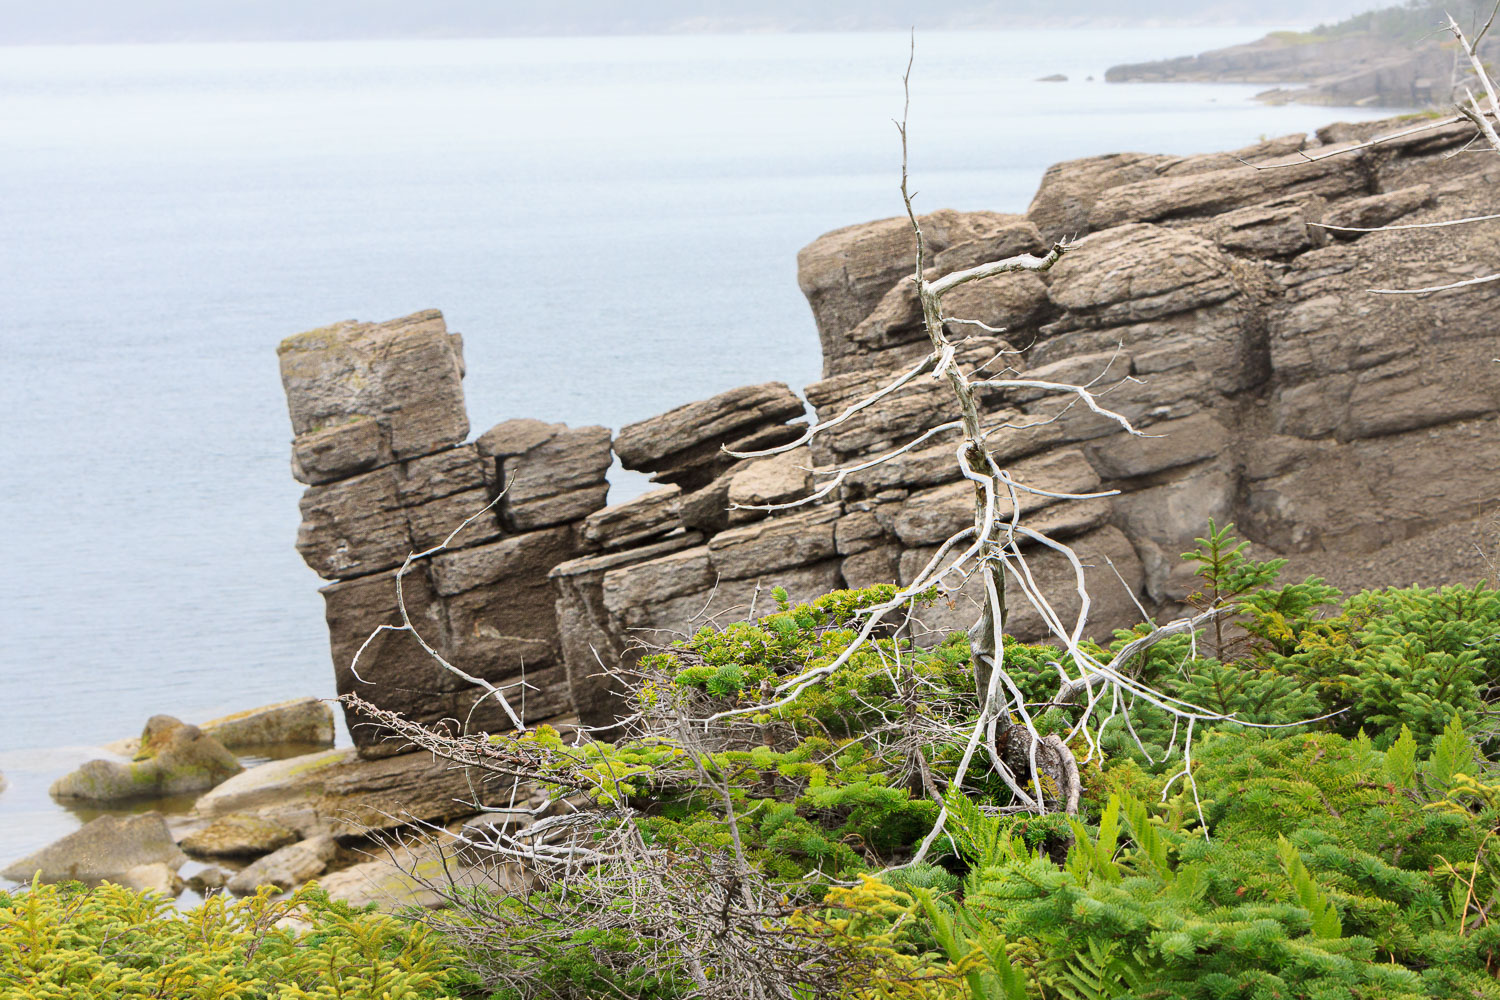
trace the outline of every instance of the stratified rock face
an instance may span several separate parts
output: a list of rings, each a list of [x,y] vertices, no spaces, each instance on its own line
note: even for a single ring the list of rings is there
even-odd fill
[[[1315,572],[1346,588],[1478,579],[1470,544],[1500,476],[1500,381],[1492,373],[1500,337],[1488,321],[1500,283],[1424,297],[1371,295],[1370,288],[1421,288],[1490,272],[1500,258],[1499,230],[1481,225],[1362,234],[1359,228],[1495,213],[1496,187],[1483,158],[1447,156],[1473,137],[1469,125],[1445,126],[1324,158],[1407,122],[1333,126],[1229,152],[1183,157],[1119,154],[1051,167],[1027,216],[941,211],[922,218],[932,277],[1077,238],[1050,272],[1008,274],[962,286],[943,303],[957,363],[973,374],[1092,386],[1140,435],[1062,393],[1035,386],[986,388],[979,415],[994,459],[1025,487],[997,508],[1075,549],[1079,565],[1041,544],[1023,548],[1034,578],[1066,621],[1080,609],[1078,573],[1091,596],[1085,633],[1100,638],[1141,618],[1176,614],[1197,583],[1181,557],[1211,519],[1235,522],[1263,556],[1287,556],[1290,576]],[[825,375],[800,398],[779,382],[734,389],[623,428],[611,446],[625,467],[651,473],[665,487],[615,507],[603,506],[611,447],[608,431],[513,419],[464,445],[455,418],[420,448],[391,445],[395,407],[368,405],[369,395],[308,379],[312,399],[291,406],[299,435],[321,433],[297,415],[346,397],[351,459],[331,445],[299,465],[341,471],[309,488],[299,548],[334,583],[325,590],[339,686],[429,723],[458,717],[490,731],[508,725],[492,699],[435,663],[409,632],[371,630],[399,622],[394,577],[408,552],[441,543],[464,517],[475,517],[445,552],[424,555],[403,578],[407,613],[422,637],[463,669],[523,691],[528,721],[569,716],[605,728],[617,718],[622,694],[608,672],[655,644],[771,609],[774,586],[802,601],[839,587],[911,581],[973,517],[975,489],[959,475],[954,403],[947,385],[924,375],[873,404],[842,414],[922,361],[929,349],[913,287],[910,224],[899,218],[836,230],[801,251],[799,277],[823,340]],[[972,623],[980,596],[972,580],[923,615],[924,643]],[[446,335],[434,313],[393,324],[333,328],[358,339],[379,330],[426,330],[423,373]],[[1043,638],[1048,627],[1010,581],[1007,629],[1023,639]],[[806,441],[805,408],[838,425]],[[377,734],[350,720],[363,751],[377,750]],[[404,388],[438,384],[421,373],[389,382]],[[321,330],[317,356],[343,357]]]
[[[567,713],[572,707],[547,571],[579,553],[578,523],[604,506],[611,455],[608,429],[516,420],[500,424],[470,443],[461,382],[463,370],[458,338],[447,332],[440,313],[430,311],[384,324],[344,323],[292,337],[279,348],[294,433],[294,469],[309,486],[304,495],[297,547],[310,566],[332,583],[324,592],[338,690],[429,724],[455,718],[477,731],[510,729],[510,718],[496,700],[443,667],[422,643],[468,674],[502,686],[529,723]],[[366,754],[397,753],[365,719],[346,718],[356,743]],[[408,618],[404,622],[398,602],[398,576]]]
[[[1425,297],[1373,295],[1371,288],[1421,288],[1495,270],[1500,241],[1485,225],[1363,234],[1318,226],[1368,227],[1494,213],[1485,163],[1445,156],[1473,137],[1469,125],[1447,126],[1330,158],[1311,158],[1412,124],[1400,120],[1321,129],[1317,137],[1285,136],[1240,151],[1182,158],[1118,155],[1059,164],[1049,170],[1029,213],[1043,239],[1084,236],[1052,271],[1033,277],[1046,301],[1011,319],[996,350],[1014,347],[1003,361],[1031,378],[1114,387],[1104,400],[1151,437],[1134,437],[1065,397],[1012,389],[986,401],[997,422],[1032,427],[997,432],[989,443],[1022,481],[1048,489],[1122,491],[1115,497],[1079,504],[1024,504],[1026,516],[1106,556],[1150,611],[1172,610],[1195,584],[1179,559],[1209,518],[1235,521],[1263,555],[1287,555],[1293,575],[1314,570],[1347,587],[1467,580],[1473,562],[1452,539],[1470,532],[1500,468],[1500,387],[1484,360],[1500,356],[1500,337],[1485,321],[1497,293],[1493,284]],[[881,467],[851,475],[840,489],[845,508],[835,536],[848,582],[872,582],[896,560],[900,580],[912,578],[932,546],[971,516],[972,491],[955,480],[951,431]],[[841,331],[813,300],[831,356],[868,365],[808,387],[819,416],[826,420],[921,356],[920,318],[907,282],[898,274],[883,293],[872,279],[844,298]],[[892,449],[953,415],[933,386],[916,384],[813,441],[820,463],[849,464]],[[823,263],[845,248],[892,240],[884,221],[831,233],[804,252],[804,286],[823,286]],[[1139,617],[1114,572],[1104,565],[1091,618],[1097,629]],[[967,319],[972,304],[949,299],[945,315]],[[1041,626],[1018,615],[1010,624],[1019,635]]]

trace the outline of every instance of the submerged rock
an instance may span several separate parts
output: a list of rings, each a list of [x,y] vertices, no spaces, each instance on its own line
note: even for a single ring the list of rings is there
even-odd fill
[[[8,865],[0,873],[4,878],[26,882],[39,875],[43,882],[75,880],[90,883],[121,879],[134,868],[161,863],[174,872],[188,859],[174,842],[162,815],[154,811],[130,816],[102,816],[40,850]]]
[[[109,802],[148,798],[158,798],[207,790],[243,770],[237,759],[217,741],[195,726],[187,725],[172,717],[160,715],[149,720],[141,738],[141,748],[133,762],[127,764],[100,760],[91,761],[55,782],[48,791],[56,799],[98,802]]]

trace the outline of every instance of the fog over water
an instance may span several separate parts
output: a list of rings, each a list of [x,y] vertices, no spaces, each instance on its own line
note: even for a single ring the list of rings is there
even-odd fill
[[[902,35],[875,33],[0,49],[0,335],[4,358],[3,515],[8,561],[0,582],[0,698],[8,724],[0,730],[0,862],[56,836],[74,821],[47,804],[45,782],[79,756],[36,749],[85,746],[132,734],[156,711],[196,720],[282,698],[333,693],[318,583],[294,551],[299,490],[288,471],[290,433],[274,353],[281,337],[343,318],[385,319],[436,306],[465,337],[473,432],[517,415],[615,427],[737,385],[779,378],[798,388],[819,375],[818,339],[795,281],[795,251],[827,229],[896,214]],[[1110,64],[1195,52],[1259,36],[1256,29],[919,34],[912,111],[913,171],[921,207],[1024,211],[1048,163],[1113,150],[1196,153],[1381,112],[1254,105],[1251,87],[1088,83]],[[1061,71],[1070,83],[1031,82]]]

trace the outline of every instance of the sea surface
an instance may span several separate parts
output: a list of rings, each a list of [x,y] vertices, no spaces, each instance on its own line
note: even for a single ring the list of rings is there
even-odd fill
[[[47,783],[161,711],[192,721],[292,696],[333,694],[318,583],[294,551],[299,487],[288,474],[289,429],[274,351],[282,337],[344,318],[385,319],[436,306],[465,338],[473,432],[518,415],[616,427],[737,385],[776,379],[799,388],[819,375],[818,339],[795,280],[795,251],[828,229],[899,213],[897,118],[909,39],[897,33],[215,45],[0,48],[0,507],[5,559],[0,577],[0,825],[0,864],[68,832],[79,820],[46,798]],[[1265,28],[926,34],[917,37],[911,108],[912,171],[920,207],[1024,211],[1047,164],[1121,149],[1192,154],[1384,112],[1256,105],[1249,86],[1103,84],[1106,66],[1205,50],[1258,37]],[[640,477],[616,475],[614,500],[639,492]]]

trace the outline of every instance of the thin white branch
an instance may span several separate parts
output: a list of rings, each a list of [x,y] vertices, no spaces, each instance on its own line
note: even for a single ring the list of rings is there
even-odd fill
[[[1484,276],[1443,285],[1412,289],[1370,289],[1371,294],[1402,295],[1417,295],[1426,294],[1492,282],[1500,279],[1500,272]]]
[[[936,356],[934,352],[876,392],[861,399],[848,407],[837,416],[825,422],[814,421],[796,440],[772,448],[747,452],[732,451],[726,446],[722,450],[731,457],[743,459],[770,456],[785,453],[807,443],[817,434],[839,425],[857,413],[895,392],[918,377],[932,365]]]
[[[1352,227],[1310,222],[1306,225],[1337,232],[1355,232],[1366,233],[1439,228],[1500,219],[1500,213],[1480,216],[1430,222],[1370,227]]]
[[[1453,115],[1427,124],[1379,136],[1358,144],[1340,145],[1335,148],[1314,154],[1298,151],[1300,159],[1279,163],[1264,163],[1256,164],[1241,160],[1246,166],[1259,170],[1270,170],[1301,166],[1305,164],[1375,146],[1408,136],[1447,127],[1465,119],[1460,115]]]

